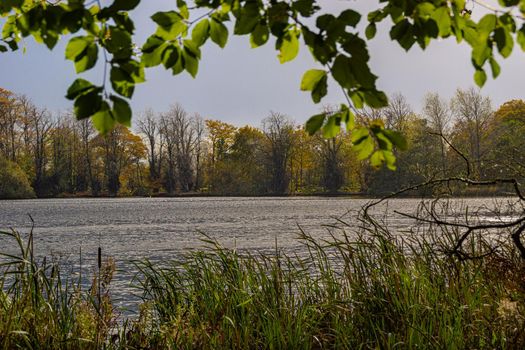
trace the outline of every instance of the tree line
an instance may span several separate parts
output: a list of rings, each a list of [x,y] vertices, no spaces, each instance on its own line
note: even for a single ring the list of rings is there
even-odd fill
[[[421,113],[416,113],[402,94],[392,95],[388,106],[380,109],[361,109],[356,115],[356,124],[370,127],[376,125],[400,132],[407,138],[407,150],[393,150],[397,160],[397,171],[375,165],[374,160],[363,156],[367,151],[354,146],[362,135],[344,130],[334,137],[325,138],[319,133],[312,135],[290,118],[280,113],[270,113],[259,127],[247,126],[240,127],[187,112],[181,105],[172,105],[168,111],[159,113],[149,109],[141,114],[132,130],[120,125],[104,136],[95,131],[89,119],[74,121],[69,113],[52,113],[34,104],[28,97],[0,89],[0,198],[13,198],[68,196],[138,196],[195,194],[232,195],[268,195],[342,193],[356,193],[376,195],[394,192],[404,187],[438,178],[465,176],[479,180],[508,177],[523,179],[525,169],[525,141],[520,137],[525,130],[525,101],[511,100],[494,110],[489,97],[484,96],[475,88],[459,89],[449,101],[434,93],[426,94]],[[327,106],[321,113],[329,116],[338,110]],[[457,194],[468,192],[469,188],[455,188]],[[504,187],[494,191],[504,192]]]

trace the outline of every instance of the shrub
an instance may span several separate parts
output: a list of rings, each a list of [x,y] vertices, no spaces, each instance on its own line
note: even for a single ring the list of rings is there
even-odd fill
[[[31,186],[27,176],[23,170],[15,163],[0,157],[0,199],[12,199],[35,198],[35,193]]]

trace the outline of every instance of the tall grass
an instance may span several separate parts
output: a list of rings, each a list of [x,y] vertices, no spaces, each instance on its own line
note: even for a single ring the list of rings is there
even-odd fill
[[[3,348],[61,348],[156,349],[171,348],[194,349],[225,349],[424,348],[521,348],[525,346],[524,322],[525,268],[512,246],[500,242],[492,254],[482,259],[462,260],[444,253],[456,238],[457,233],[444,230],[411,236],[395,236],[369,218],[360,230],[343,230],[333,233],[331,240],[320,241],[302,232],[297,242],[303,246],[304,255],[288,255],[277,249],[274,254],[253,253],[226,249],[212,239],[204,237],[210,249],[187,254],[181,261],[160,265],[145,261],[136,262],[138,288],[143,297],[137,318],[116,320],[107,293],[98,304],[97,288],[82,293],[75,283],[62,277],[57,266],[37,265],[32,257],[31,244],[25,244],[17,233],[1,233],[16,239],[21,254],[9,257],[1,282],[4,291],[0,298],[0,343]],[[485,252],[493,242],[477,237],[470,247],[472,254]],[[108,267],[102,275],[105,285],[109,282],[112,270]]]
[[[93,288],[85,293],[81,293],[79,284],[71,280],[69,276],[63,277],[57,263],[48,263],[45,258],[39,264],[34,256],[32,231],[26,243],[17,231],[8,232],[0,231],[0,235],[5,236],[14,241],[18,248],[19,254],[15,255],[0,253],[2,272],[0,276],[0,348],[5,349],[23,348],[28,349],[78,349],[101,348],[106,342],[115,324],[114,315],[109,294],[104,292],[99,294],[97,289]],[[106,286],[111,281],[112,265],[107,263],[105,268],[93,278],[93,286],[99,285],[97,278],[102,278],[101,286]]]

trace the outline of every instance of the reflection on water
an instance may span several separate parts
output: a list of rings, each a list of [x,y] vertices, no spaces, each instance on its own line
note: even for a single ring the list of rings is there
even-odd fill
[[[113,286],[118,303],[123,307],[130,302],[130,284],[134,271],[129,261],[146,258],[156,261],[166,261],[178,257],[189,250],[203,248],[202,233],[216,239],[225,247],[254,250],[273,250],[277,241],[278,247],[290,252],[298,252],[301,248],[296,239],[299,232],[298,225],[306,232],[318,238],[329,238],[328,230],[331,225],[340,225],[340,219],[347,223],[350,230],[358,227],[357,215],[361,207],[370,200],[362,199],[305,197],[284,198],[174,198],[90,199],[64,199],[9,201],[0,201],[0,229],[14,228],[27,233],[31,226],[30,214],[34,221],[34,243],[36,255],[56,258],[68,262],[68,267],[77,273],[80,268],[80,251],[82,251],[82,267],[84,271],[93,271],[97,248],[102,247],[103,255],[115,257],[118,271]],[[385,219],[391,228],[402,231],[410,228],[414,221],[400,215],[393,215],[394,211],[414,212],[418,205],[419,199],[397,199],[386,202],[375,208],[373,212]],[[488,214],[493,207],[504,207],[504,199],[494,203],[491,199],[454,200],[461,211],[467,207],[483,207]],[[0,241],[0,248],[5,252],[15,252],[14,244],[2,237]]]

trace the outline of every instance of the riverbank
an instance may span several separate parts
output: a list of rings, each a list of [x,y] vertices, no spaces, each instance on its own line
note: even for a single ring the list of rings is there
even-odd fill
[[[292,198],[296,197],[341,198],[370,199],[377,199],[386,197],[405,198],[423,198],[428,199],[440,197],[459,198],[508,197],[516,196],[516,191],[503,191],[499,189],[486,189],[484,190],[472,190],[460,192],[435,195],[424,193],[418,193],[411,191],[397,194],[393,193],[381,193],[351,192],[339,192],[335,193],[325,192],[281,194],[249,194],[245,195],[233,194],[219,194],[199,192],[192,192],[171,194],[165,193],[159,193],[148,195],[118,195],[114,196],[106,194],[95,195],[84,193],[75,194],[65,193],[55,196],[38,197],[16,198],[0,198],[0,200],[42,199],[59,199],[100,198],[216,198],[220,197],[229,198]]]
[[[363,222],[363,230],[350,237],[342,233],[322,242],[302,233],[296,244],[304,245],[309,253],[303,256],[286,255],[277,247],[272,254],[252,254],[226,249],[211,238],[205,239],[208,249],[185,254],[184,258],[159,264],[143,260],[135,263],[139,271],[135,281],[137,293],[142,296],[137,317],[125,318],[113,308],[111,286],[115,271],[112,259],[101,263],[93,273],[91,289],[80,289],[74,276],[68,276],[55,265],[33,259],[33,246],[14,233],[1,233],[19,243],[19,253],[10,257],[0,280],[4,293],[0,295],[0,336],[2,348],[21,347],[75,349],[149,349],[172,348],[198,349],[301,348],[308,349],[331,348],[524,348],[525,340],[521,330],[524,325],[525,291],[522,281],[524,265],[510,242],[500,242],[496,251],[482,259],[464,259],[446,253],[457,238],[453,233],[430,232],[407,239],[396,238],[373,220]],[[485,254],[494,244],[481,238],[476,244],[467,244],[467,252],[473,256]]]

